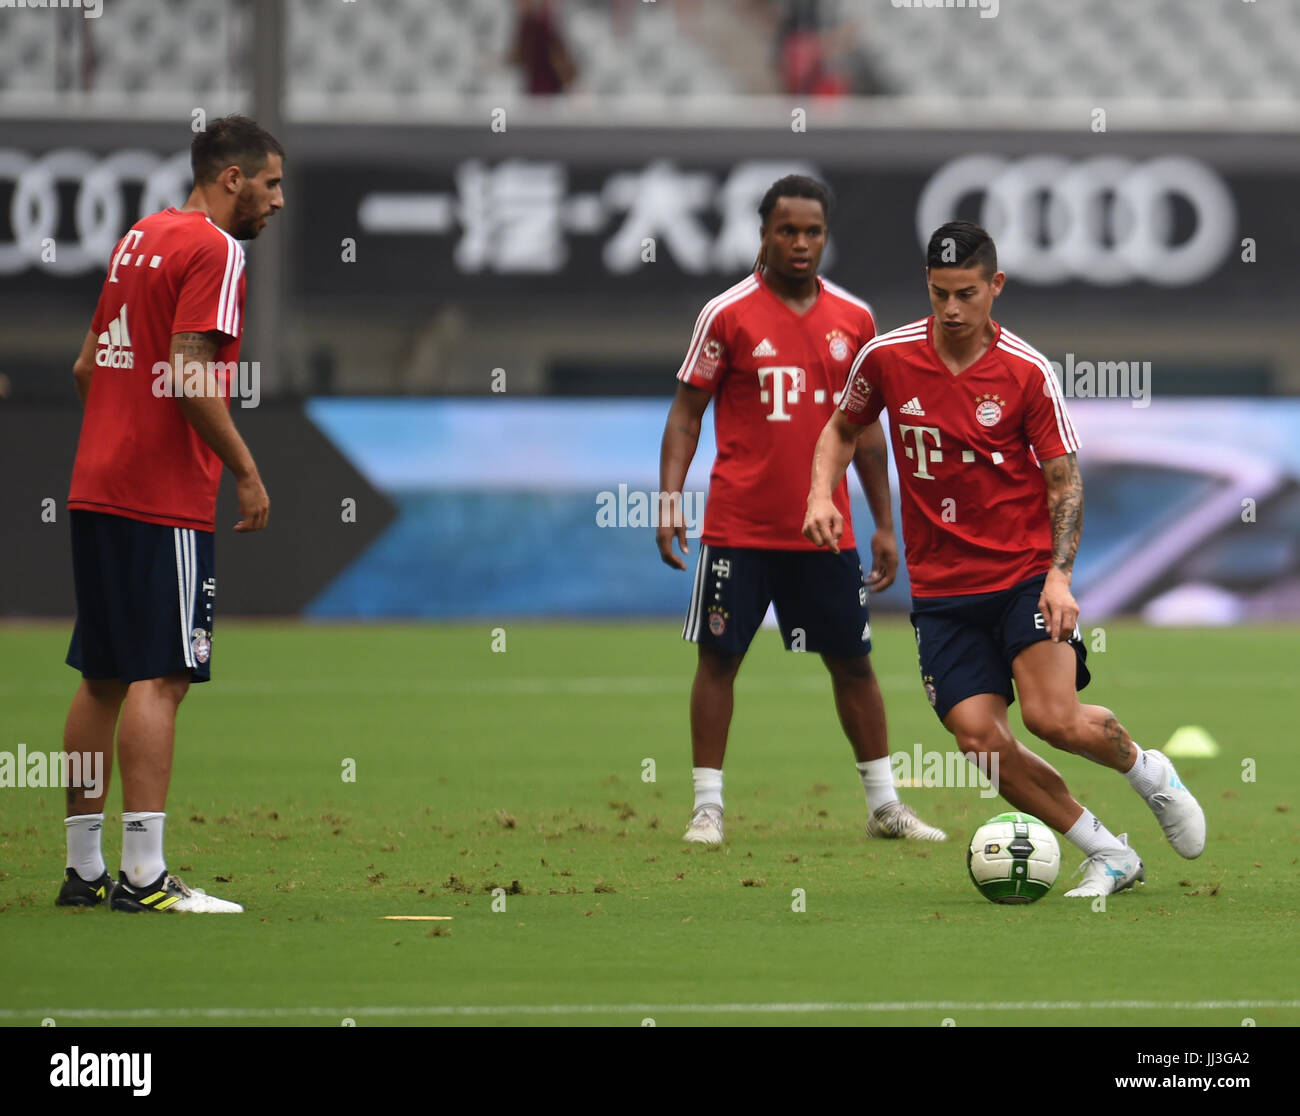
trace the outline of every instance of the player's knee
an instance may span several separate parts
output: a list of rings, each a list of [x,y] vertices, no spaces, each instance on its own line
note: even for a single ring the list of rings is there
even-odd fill
[[[117,679],[82,679],[86,691],[95,702],[108,706],[119,707],[126,695],[126,685]]]
[[[132,684],[132,689],[139,687],[144,689],[149,698],[158,701],[168,702],[174,705],[179,705],[186,695],[190,685],[190,678],[184,674],[175,674],[169,676],[144,680]]]
[[[823,655],[823,660],[836,684],[862,684],[870,681],[874,675],[869,657],[864,655],[847,657]]]
[[[1077,734],[1078,706],[1064,703],[1038,703],[1025,705],[1022,714],[1026,729],[1033,735],[1055,746],[1062,747],[1070,745]]]
[[[996,754],[1002,756],[1009,755],[1015,747],[1015,739],[1006,727],[999,723],[983,725],[958,726],[952,730],[958,748],[969,759]]]
[[[697,668],[698,673],[711,681],[730,681],[734,679],[743,661],[743,654],[727,653],[700,646]]]

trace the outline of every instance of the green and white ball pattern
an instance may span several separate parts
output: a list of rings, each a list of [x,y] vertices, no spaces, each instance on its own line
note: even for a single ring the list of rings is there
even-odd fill
[[[1021,904],[1034,902],[1049,892],[1057,877],[1060,865],[1060,850],[1055,834],[1040,820],[1028,814],[1012,812],[998,815],[980,826],[971,839],[967,860],[970,876],[978,890],[990,901],[1003,904]]]

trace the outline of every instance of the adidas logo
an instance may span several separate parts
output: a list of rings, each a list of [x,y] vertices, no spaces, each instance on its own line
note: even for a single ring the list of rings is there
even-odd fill
[[[127,308],[124,303],[118,315],[109,324],[108,329],[98,335],[98,347],[95,359],[97,366],[125,369],[132,369],[134,360],[127,320]]]
[[[137,820],[127,821],[125,828],[126,832],[134,832],[143,833],[147,832],[146,825],[141,821]]]
[[[752,356],[757,357],[769,357],[777,355],[777,351],[768,339],[764,338],[752,352]]]
[[[898,413],[913,416],[925,416],[925,411],[921,405],[918,397],[914,397],[909,401],[901,406]]]

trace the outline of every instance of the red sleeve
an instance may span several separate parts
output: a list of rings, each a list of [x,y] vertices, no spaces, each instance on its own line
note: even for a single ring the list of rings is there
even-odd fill
[[[241,246],[230,237],[205,237],[187,265],[181,284],[171,333],[219,331],[234,339],[240,338],[242,326],[241,280],[245,262],[244,252]]]
[[[1041,462],[1078,450],[1080,443],[1066,408],[1066,403],[1056,379],[1050,369],[1031,366],[1026,381],[1023,425],[1036,457]]]
[[[726,319],[720,311],[715,311],[706,306],[699,315],[686,356],[677,373],[677,378],[683,382],[712,393],[716,391],[729,366]]]
[[[879,389],[881,370],[877,353],[868,345],[864,345],[853,362],[839,405],[840,410],[855,424],[866,426],[876,421],[884,407],[883,398]]]

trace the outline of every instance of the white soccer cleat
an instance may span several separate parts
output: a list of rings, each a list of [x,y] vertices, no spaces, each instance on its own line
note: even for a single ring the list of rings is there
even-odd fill
[[[1195,798],[1180,780],[1171,760],[1160,751],[1150,750],[1144,753],[1161,764],[1165,772],[1160,788],[1145,800],[1160,823],[1171,846],[1180,856],[1190,859],[1196,858],[1203,852],[1206,842],[1206,824],[1204,812]]]
[[[723,822],[723,813],[720,807],[710,804],[705,804],[694,811],[691,822],[683,837],[683,841],[714,846],[722,844],[724,839]]]
[[[168,881],[185,894],[171,909],[179,912],[200,913],[243,913],[244,908],[240,904],[209,895],[201,888],[190,888],[177,877],[171,876]]]
[[[142,911],[196,913],[243,913],[242,905],[208,895],[203,889],[190,888],[178,877],[165,872],[149,886],[138,888],[131,885],[124,872],[119,874],[119,881],[110,898],[110,908],[115,911],[138,912]]]
[[[942,830],[923,822],[911,807],[895,800],[880,807],[869,816],[866,828],[867,836],[871,838],[887,838],[937,842],[947,841],[947,834]]]
[[[1127,834],[1120,834],[1118,839],[1123,847],[1092,855],[1082,863],[1078,871],[1083,872],[1083,879],[1079,885],[1065,893],[1065,897],[1097,897],[1109,895],[1133,886],[1145,880],[1145,871],[1142,861],[1127,844]]]

